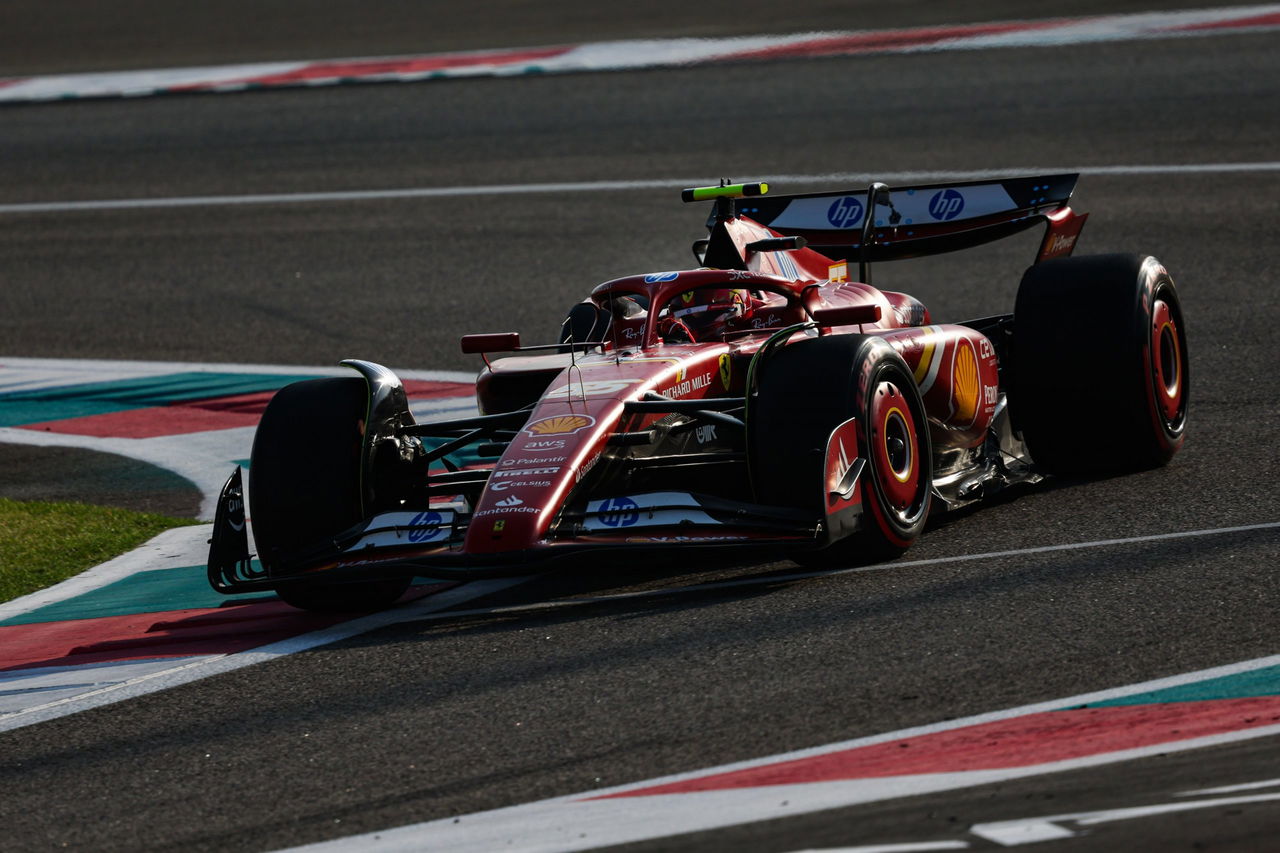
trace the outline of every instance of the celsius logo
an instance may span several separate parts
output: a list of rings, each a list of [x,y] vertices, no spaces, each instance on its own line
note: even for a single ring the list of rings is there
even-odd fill
[[[442,517],[439,513],[431,511],[419,513],[411,520],[407,537],[409,542],[414,543],[428,541],[436,537],[442,532],[439,527]]]
[[[653,273],[646,275],[644,279],[646,283],[658,283],[674,281],[678,278],[680,272],[664,272],[662,273]]]
[[[844,196],[837,199],[832,203],[827,212],[827,217],[832,226],[841,229],[846,229],[855,225],[861,220],[863,212],[863,205],[859,200],[853,197]]]
[[[934,219],[943,220],[951,220],[960,214],[965,204],[963,196],[956,190],[948,188],[935,193],[929,203],[929,213]]]
[[[627,497],[608,498],[601,503],[598,513],[602,523],[610,527],[628,527],[635,524],[639,519],[638,503]]]

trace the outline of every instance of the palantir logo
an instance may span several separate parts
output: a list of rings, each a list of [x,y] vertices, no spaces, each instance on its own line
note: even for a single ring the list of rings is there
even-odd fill
[[[408,542],[415,543],[428,541],[439,536],[440,532],[439,525],[443,518],[439,513],[432,511],[426,511],[418,514],[411,520],[407,536]]]
[[[947,188],[934,194],[929,203],[929,213],[934,219],[943,220],[951,220],[961,213],[965,205],[964,199],[961,193],[951,188]]]
[[[847,229],[859,223],[863,214],[863,205],[857,198],[845,196],[837,199],[832,203],[827,212],[827,217],[832,226],[841,229]]]
[[[608,527],[628,527],[635,524],[639,519],[639,508],[637,503],[628,497],[609,498],[602,502],[599,511],[600,521]]]

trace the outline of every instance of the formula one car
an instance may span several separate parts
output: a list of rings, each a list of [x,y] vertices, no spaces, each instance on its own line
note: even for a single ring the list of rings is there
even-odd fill
[[[1172,279],[1157,259],[1136,255],[1069,257],[1087,217],[1068,207],[1077,174],[997,180],[768,197],[765,183],[685,189],[684,201],[710,201],[709,236],[693,244],[698,268],[647,273],[604,282],[568,312],[559,343],[522,347],[517,333],[465,335],[461,349],[486,359],[475,385],[479,416],[440,422],[415,423],[401,381],[388,369],[367,361],[345,360],[356,376],[293,383],[273,397],[255,434],[248,486],[258,561],[250,558],[239,468],[222,491],[210,552],[209,581],[224,594],[270,589],[295,606],[315,610],[367,610],[393,603],[416,576],[444,579],[530,573],[567,559],[682,549],[774,546],[801,562],[836,564],[890,558],[913,544],[931,512],[950,511],[1043,475],[1111,474],[1164,464],[1183,443],[1188,401],[1188,359],[1182,312]],[[976,246],[1042,223],[1047,227],[1035,262],[1022,277],[1013,313],[938,325],[915,297],[871,286],[871,264]]]

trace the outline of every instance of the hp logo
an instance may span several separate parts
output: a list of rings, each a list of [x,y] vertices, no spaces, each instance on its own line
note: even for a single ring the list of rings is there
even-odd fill
[[[948,188],[935,193],[929,203],[929,213],[935,220],[951,220],[961,213],[965,204],[963,196],[956,190]]]
[[[672,272],[652,273],[645,276],[644,281],[647,283],[662,283],[676,280],[680,276],[677,270]]]
[[[827,212],[827,217],[832,226],[839,229],[847,229],[859,223],[863,214],[863,205],[857,198],[845,196],[837,199],[832,203]]]
[[[408,542],[415,543],[428,541],[439,536],[442,530],[435,526],[440,524],[442,517],[438,512],[427,511],[419,513],[412,519],[407,536]]]
[[[600,506],[599,517],[602,523],[610,527],[628,527],[635,524],[639,519],[639,508],[635,501],[627,497],[619,497],[605,500]]]

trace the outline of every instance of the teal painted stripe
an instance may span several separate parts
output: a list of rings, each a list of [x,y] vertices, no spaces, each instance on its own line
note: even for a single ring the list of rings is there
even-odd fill
[[[1280,695],[1280,665],[1153,691],[1125,696],[1075,707],[1081,708],[1086,707],[1092,708],[1165,703],[1246,698]]]
[[[292,382],[316,377],[303,375],[186,372],[134,379],[63,386],[38,390],[0,393],[0,426],[12,426],[104,414],[187,401],[272,391]]]
[[[208,584],[206,566],[185,566],[176,568],[138,572],[105,586],[0,622],[0,626],[40,623],[200,608],[215,608],[232,599],[214,591]]]
[[[269,592],[248,593],[242,596],[227,596],[213,590],[208,583],[206,566],[199,565],[138,572],[100,588],[0,621],[0,626],[19,625],[193,609],[217,608],[229,602],[243,603],[254,600],[274,600],[274,594]],[[415,578],[415,584],[422,585],[441,582],[428,578]],[[253,560],[253,566],[260,569],[259,561]]]

